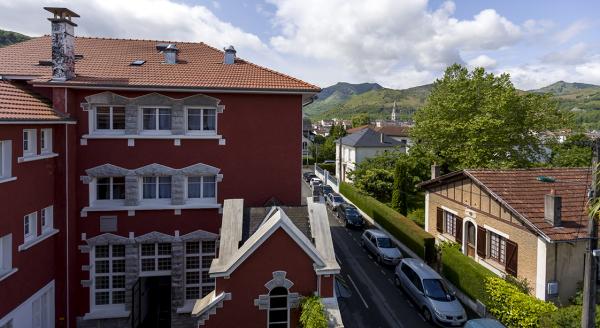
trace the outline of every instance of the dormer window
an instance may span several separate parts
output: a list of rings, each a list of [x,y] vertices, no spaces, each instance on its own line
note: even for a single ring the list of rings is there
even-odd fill
[[[143,108],[143,130],[150,131],[169,131],[172,129],[171,122],[171,108]]]

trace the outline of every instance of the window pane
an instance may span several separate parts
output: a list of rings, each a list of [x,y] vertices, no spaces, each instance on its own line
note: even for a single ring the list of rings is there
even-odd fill
[[[28,151],[29,149],[29,131],[23,131],[23,149],[24,151]]]
[[[106,200],[110,199],[110,178],[98,178],[97,181],[97,199],[100,200]]]
[[[109,246],[107,245],[102,245],[100,246],[95,246],[95,258],[108,258],[109,254]]]
[[[215,110],[213,109],[204,109],[203,118],[203,130],[207,130],[211,131],[215,130],[216,122]]]
[[[108,273],[109,271],[109,261],[107,260],[103,260],[99,261],[95,261],[95,272],[98,273]]]
[[[114,289],[118,289],[125,288],[125,276],[123,275],[112,276],[112,288]]]
[[[283,296],[271,297],[270,299],[270,308],[287,308],[287,295]]]
[[[169,243],[159,243],[158,246],[158,255],[171,255],[171,244]]]
[[[144,256],[155,256],[155,244],[151,243],[153,244],[142,244],[141,247],[141,255]]]
[[[206,176],[204,177],[203,178],[203,198],[211,198],[215,197],[215,177],[213,176]]]
[[[269,313],[269,321],[272,322],[287,322],[287,309],[283,310],[270,310]]]
[[[198,269],[200,268],[200,264],[199,257],[195,256],[191,257],[186,257],[186,269]]]
[[[202,110],[200,109],[188,109],[188,130],[201,130],[201,120]]]
[[[215,289],[216,288],[212,285],[208,285],[204,284],[202,287],[202,297],[206,296],[207,295]]]
[[[169,109],[159,109],[159,130],[171,130],[171,110]]]
[[[113,294],[113,298],[112,303],[115,304],[121,304],[125,303],[125,291],[114,291]]]
[[[116,130],[121,130],[125,129],[125,108],[123,107],[113,107],[113,126],[112,128]]]
[[[124,257],[125,255],[125,245],[113,245],[112,248],[112,257]]]
[[[171,177],[159,177],[159,198],[171,198]]]
[[[196,271],[197,272],[186,272],[186,279],[185,283],[188,284],[199,284],[200,282],[200,273]]]
[[[156,177],[144,177],[143,180],[143,198],[148,199],[152,199],[156,198]]]
[[[96,110],[96,129],[110,129],[110,108],[108,107],[97,107]]]
[[[125,178],[123,177],[114,177],[113,180],[113,198],[111,199],[125,199]]]
[[[156,130],[156,109],[148,108],[144,108],[143,111],[143,129],[146,130]]]
[[[200,288],[198,287],[186,287],[186,299],[190,300],[191,299],[199,299],[200,297]]]
[[[215,246],[216,242],[213,240],[204,240],[206,241],[202,241],[202,252],[205,253],[214,253],[215,251]]]
[[[113,260],[113,265],[112,272],[114,273],[118,273],[125,272],[125,260]]]
[[[201,198],[202,182],[202,177],[189,177],[188,180],[188,198]]]
[[[198,241],[194,242],[186,242],[186,254],[198,254],[200,251],[200,242],[196,242]]]
[[[202,259],[202,267],[205,268],[210,268],[211,264],[212,264],[212,260],[215,258],[214,255],[210,255],[212,256],[203,256]]]
[[[95,297],[95,301],[96,305],[102,305],[109,304],[109,292],[96,292]]]
[[[142,259],[141,264],[141,270],[144,271],[155,271],[155,259],[153,258],[149,258],[151,259]]]
[[[167,270],[171,270],[171,258],[159,258],[158,261],[158,270],[160,271]]]
[[[214,278],[211,278],[208,271],[203,271],[202,274],[202,283],[212,283],[214,282]]]
[[[97,290],[100,289],[109,289],[109,277],[107,276],[99,276],[95,278],[95,287]]]

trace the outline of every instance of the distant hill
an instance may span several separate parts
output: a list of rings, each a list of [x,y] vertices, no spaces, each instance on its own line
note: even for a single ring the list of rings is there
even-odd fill
[[[571,83],[562,81],[558,81],[550,85],[543,87],[539,89],[530,90],[530,92],[539,93],[551,93],[558,96],[562,96],[576,93],[580,93],[581,91],[600,88],[600,87],[595,85],[582,83]]]
[[[365,92],[347,95],[345,100],[341,101],[337,98],[334,92],[330,96],[320,103],[312,104],[305,109],[305,113],[312,119],[331,118],[335,117],[344,119],[348,119],[357,114],[362,113],[368,113],[373,119],[382,118],[389,118],[392,110],[393,104],[395,102],[400,115],[404,114],[409,115],[423,106],[432,88],[432,84],[401,90],[383,88],[377,84],[373,85],[378,86]],[[318,111],[313,107],[318,105]],[[323,91],[330,89],[326,88]]]
[[[8,31],[4,30],[0,30],[0,47],[1,47],[31,39],[29,38],[31,37],[16,32]]]
[[[359,95],[369,91],[382,89],[382,86],[376,83],[370,83],[352,84],[344,82],[339,82],[334,85],[325,88],[318,94],[318,98],[310,105],[305,108],[304,109],[305,114],[310,117],[320,116],[324,112],[341,104],[348,100],[351,97],[355,95]]]

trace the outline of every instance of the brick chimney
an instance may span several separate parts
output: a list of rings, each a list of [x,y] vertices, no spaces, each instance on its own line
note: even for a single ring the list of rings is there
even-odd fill
[[[45,7],[43,8],[51,13],[55,16],[47,19],[51,22],[52,50],[52,65],[53,69],[52,78],[53,81],[64,81],[69,80],[75,77],[75,68],[74,29],[77,25],[72,20],[73,17],[81,17],[67,8],[57,7]]]
[[[544,200],[544,215],[545,221],[555,227],[561,226],[561,213],[562,205],[561,196],[556,195],[554,190],[551,188],[550,194],[546,194]]]

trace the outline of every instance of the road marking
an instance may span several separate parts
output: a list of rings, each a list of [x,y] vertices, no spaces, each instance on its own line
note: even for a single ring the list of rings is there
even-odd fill
[[[368,309],[369,307],[367,303],[362,295],[359,290],[357,286],[354,282],[350,275],[348,273],[347,276],[357,292],[363,303],[366,308]]]
[[[342,263],[337,256],[335,257],[337,262],[338,262],[341,267]]]

